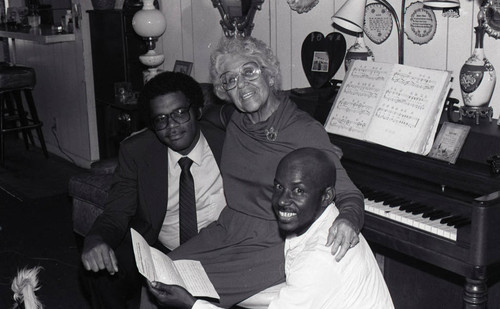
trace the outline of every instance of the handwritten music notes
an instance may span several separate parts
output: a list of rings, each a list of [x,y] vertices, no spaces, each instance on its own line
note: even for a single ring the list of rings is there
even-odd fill
[[[345,78],[326,123],[325,127],[328,132],[357,139],[369,141],[399,150],[425,154],[429,152],[432,145],[432,139],[436,131],[440,114],[450,87],[450,72],[433,70],[394,64],[359,61],[355,61]]]

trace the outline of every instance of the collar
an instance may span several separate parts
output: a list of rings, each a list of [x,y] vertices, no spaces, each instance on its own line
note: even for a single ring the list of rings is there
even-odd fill
[[[295,235],[295,234],[287,236],[286,240],[291,248],[297,245],[306,241],[311,237],[315,236],[318,229],[321,229],[325,222],[331,225],[334,220],[338,214],[338,211],[334,203],[333,203],[328,206],[309,228],[306,232],[299,236]]]
[[[200,135],[198,141],[195,146],[187,156],[192,160],[194,164],[200,166],[202,162],[203,154],[205,153],[205,149],[208,147],[208,143],[202,132],[200,130]],[[180,158],[185,157],[183,155],[169,148],[168,148],[169,168],[173,168],[177,165]]]

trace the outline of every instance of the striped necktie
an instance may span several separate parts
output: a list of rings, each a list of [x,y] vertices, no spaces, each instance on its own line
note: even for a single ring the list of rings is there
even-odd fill
[[[179,215],[180,237],[180,244],[182,244],[198,233],[195,196],[194,181],[190,169],[193,161],[187,157],[183,157],[178,162],[182,170],[180,175],[179,204]]]

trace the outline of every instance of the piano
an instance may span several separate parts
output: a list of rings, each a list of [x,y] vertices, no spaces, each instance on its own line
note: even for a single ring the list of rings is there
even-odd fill
[[[480,128],[473,127],[459,158],[454,165],[428,157],[399,151],[373,144],[336,135],[330,134],[330,140],[344,151],[342,162],[350,177],[365,195],[365,222],[362,233],[369,242],[444,269],[465,278],[463,289],[463,308],[472,309],[486,308],[488,300],[488,277],[497,271],[500,261],[500,176],[492,174],[484,156],[478,155],[478,139],[483,138],[482,148],[487,148],[486,141],[490,138],[496,139],[496,143],[491,147],[500,147],[500,129],[494,124],[487,124],[494,132],[490,135],[477,132]],[[477,157],[482,159],[467,158],[467,153]]]

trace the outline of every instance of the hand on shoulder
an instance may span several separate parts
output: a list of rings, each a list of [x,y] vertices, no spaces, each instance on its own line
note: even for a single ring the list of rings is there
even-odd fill
[[[336,262],[339,262],[345,255],[349,249],[355,246],[359,243],[359,237],[355,229],[353,224],[345,218],[337,218],[333,223],[329,230],[328,240],[326,245],[328,246],[332,245],[332,255],[335,255]]]

